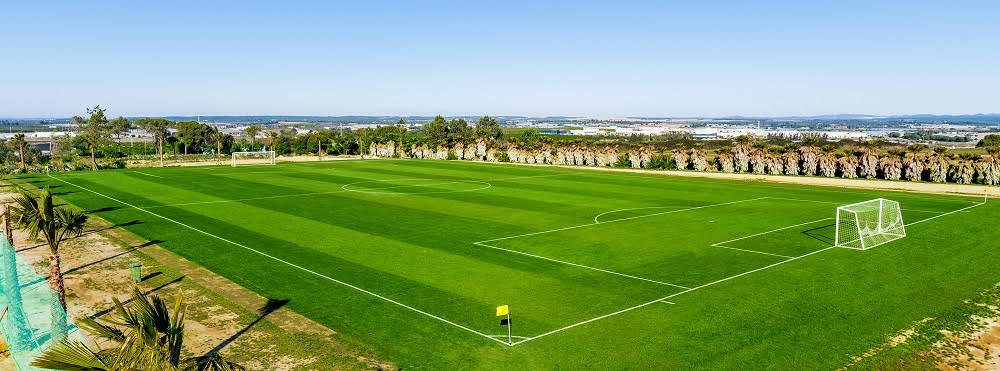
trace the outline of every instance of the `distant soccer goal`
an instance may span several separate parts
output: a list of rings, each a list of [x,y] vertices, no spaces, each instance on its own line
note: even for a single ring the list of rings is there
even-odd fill
[[[270,165],[275,165],[275,151],[257,151],[255,152],[232,152],[232,166],[247,165],[259,165],[263,164]]]
[[[905,237],[905,227],[898,202],[879,198],[872,200],[837,207],[835,245],[838,247],[865,250]]]

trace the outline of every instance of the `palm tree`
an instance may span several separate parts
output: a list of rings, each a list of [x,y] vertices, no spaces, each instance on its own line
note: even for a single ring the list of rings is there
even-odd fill
[[[989,156],[983,156],[979,168],[980,174],[980,179],[983,184],[990,185],[996,185],[1000,184],[1000,162],[997,155],[1000,154],[1000,147],[987,147],[986,150]]]
[[[938,146],[933,149],[933,153],[929,161],[929,179],[933,182],[947,182],[948,172],[950,166],[950,162],[946,154],[948,150],[948,148],[942,146]]]
[[[672,155],[678,170],[684,170],[688,169],[689,161],[689,156],[685,148],[681,144],[672,150]]]
[[[691,152],[691,156],[690,158],[692,165],[693,170],[698,171],[705,171],[707,168],[707,157],[704,148],[703,150],[704,143],[697,143]]]
[[[842,178],[857,178],[858,175],[859,162],[853,150],[845,150],[842,155],[838,160],[838,169],[840,172]]]
[[[972,153],[966,153],[959,153],[959,161],[954,161],[950,170],[950,175],[955,182],[959,184],[972,184],[976,171],[974,163],[978,156]]]
[[[279,137],[278,133],[274,131],[270,131],[266,133],[266,136],[268,140],[268,147],[272,150],[274,149],[273,146],[274,141]]]
[[[874,178],[877,176],[879,161],[879,148],[882,143],[878,140],[869,140],[862,143],[863,152],[861,156],[860,167],[860,176],[868,178]]]
[[[782,175],[784,168],[783,164],[783,160],[784,148],[777,146],[768,148],[768,152],[764,158],[767,173],[771,175]]]
[[[259,125],[251,125],[244,129],[244,134],[250,137],[250,146],[251,146],[250,150],[252,150],[253,144],[255,141],[256,137],[262,129]]]
[[[905,173],[904,175],[907,180],[916,181],[921,181],[926,163],[924,155],[921,152],[925,150],[927,146],[920,144],[914,144],[907,147],[908,152],[904,158],[903,165],[905,169]]]
[[[740,135],[733,141],[734,160],[735,172],[746,172],[750,171],[750,161],[752,153],[751,145],[752,139],[746,135]]]
[[[799,146],[795,143],[788,143],[785,147],[785,151],[781,159],[784,161],[785,175],[799,175],[800,169],[800,158],[798,149]]]
[[[755,142],[752,146],[750,161],[751,168],[750,170],[755,174],[764,174],[766,171],[766,160],[768,145],[762,142]]]
[[[59,248],[65,237],[76,236],[82,233],[88,216],[83,212],[71,210],[65,207],[54,207],[51,191],[46,187],[37,199],[23,190],[13,198],[14,205],[10,210],[12,220],[18,228],[26,230],[31,238],[36,238],[41,234],[49,248],[50,274],[48,278],[50,286],[58,293],[58,299],[65,310],[66,307],[64,281],[60,266]]]
[[[819,174],[825,177],[835,177],[838,165],[836,154],[835,155],[836,146],[832,144],[822,146],[823,155],[817,160],[818,166]]]
[[[26,142],[24,133],[17,133],[8,143],[12,148],[18,151],[19,155],[21,171],[22,173],[26,172],[25,155],[24,150],[24,146]]]
[[[903,167],[902,162],[902,158],[906,155],[906,151],[897,149],[890,149],[887,156],[882,157],[878,163],[884,179],[889,180],[899,180],[902,176]]]
[[[114,311],[110,319],[105,319],[106,325],[86,316],[77,319],[78,326],[96,337],[116,346],[93,351],[77,339],[65,339],[44,352],[33,361],[32,366],[58,370],[186,370],[245,370],[243,366],[225,360],[215,352],[199,357],[181,358],[184,338],[184,308],[180,292],[171,310],[161,298],[155,295],[149,298],[137,287],[133,287],[130,303],[126,306],[114,297]]]
[[[719,166],[719,170],[723,172],[731,173],[735,171],[734,163],[733,150],[729,147],[724,147],[717,150],[717,161]]]
[[[802,144],[799,148],[803,174],[809,176],[815,175],[817,171],[819,161],[818,150],[818,145],[820,142],[819,138],[812,136],[807,136],[803,138]]]
[[[212,128],[210,135],[211,140],[214,141],[217,146],[217,157],[220,164],[222,163],[222,145],[225,138],[225,134],[220,131],[216,128]]]

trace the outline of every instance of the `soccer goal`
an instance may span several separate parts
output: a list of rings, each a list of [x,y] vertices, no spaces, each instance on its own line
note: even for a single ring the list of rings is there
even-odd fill
[[[275,164],[275,151],[257,151],[255,152],[232,152],[232,166],[247,165],[258,165],[262,164],[271,165]]]
[[[879,198],[872,200],[837,207],[835,246],[854,249],[865,250],[905,237],[905,227],[898,202]]]

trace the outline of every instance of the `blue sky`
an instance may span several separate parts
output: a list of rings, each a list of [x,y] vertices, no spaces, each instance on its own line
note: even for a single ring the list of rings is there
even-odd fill
[[[83,113],[84,107],[102,104],[114,115],[221,114],[374,115],[491,114],[621,116],[807,115],[835,113],[905,114],[918,113],[956,114],[1000,111],[1000,2],[839,1],[641,2],[402,2],[368,1],[335,2],[11,1],[0,3],[0,117],[58,117]]]

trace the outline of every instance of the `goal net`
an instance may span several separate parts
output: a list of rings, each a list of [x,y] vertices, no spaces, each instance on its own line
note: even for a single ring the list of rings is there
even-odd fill
[[[273,165],[275,164],[275,151],[257,151],[255,152],[232,152],[232,166],[247,165],[258,165],[262,164]]]
[[[864,250],[905,237],[905,228],[898,202],[881,198],[843,206],[837,207],[835,246],[840,247]]]

